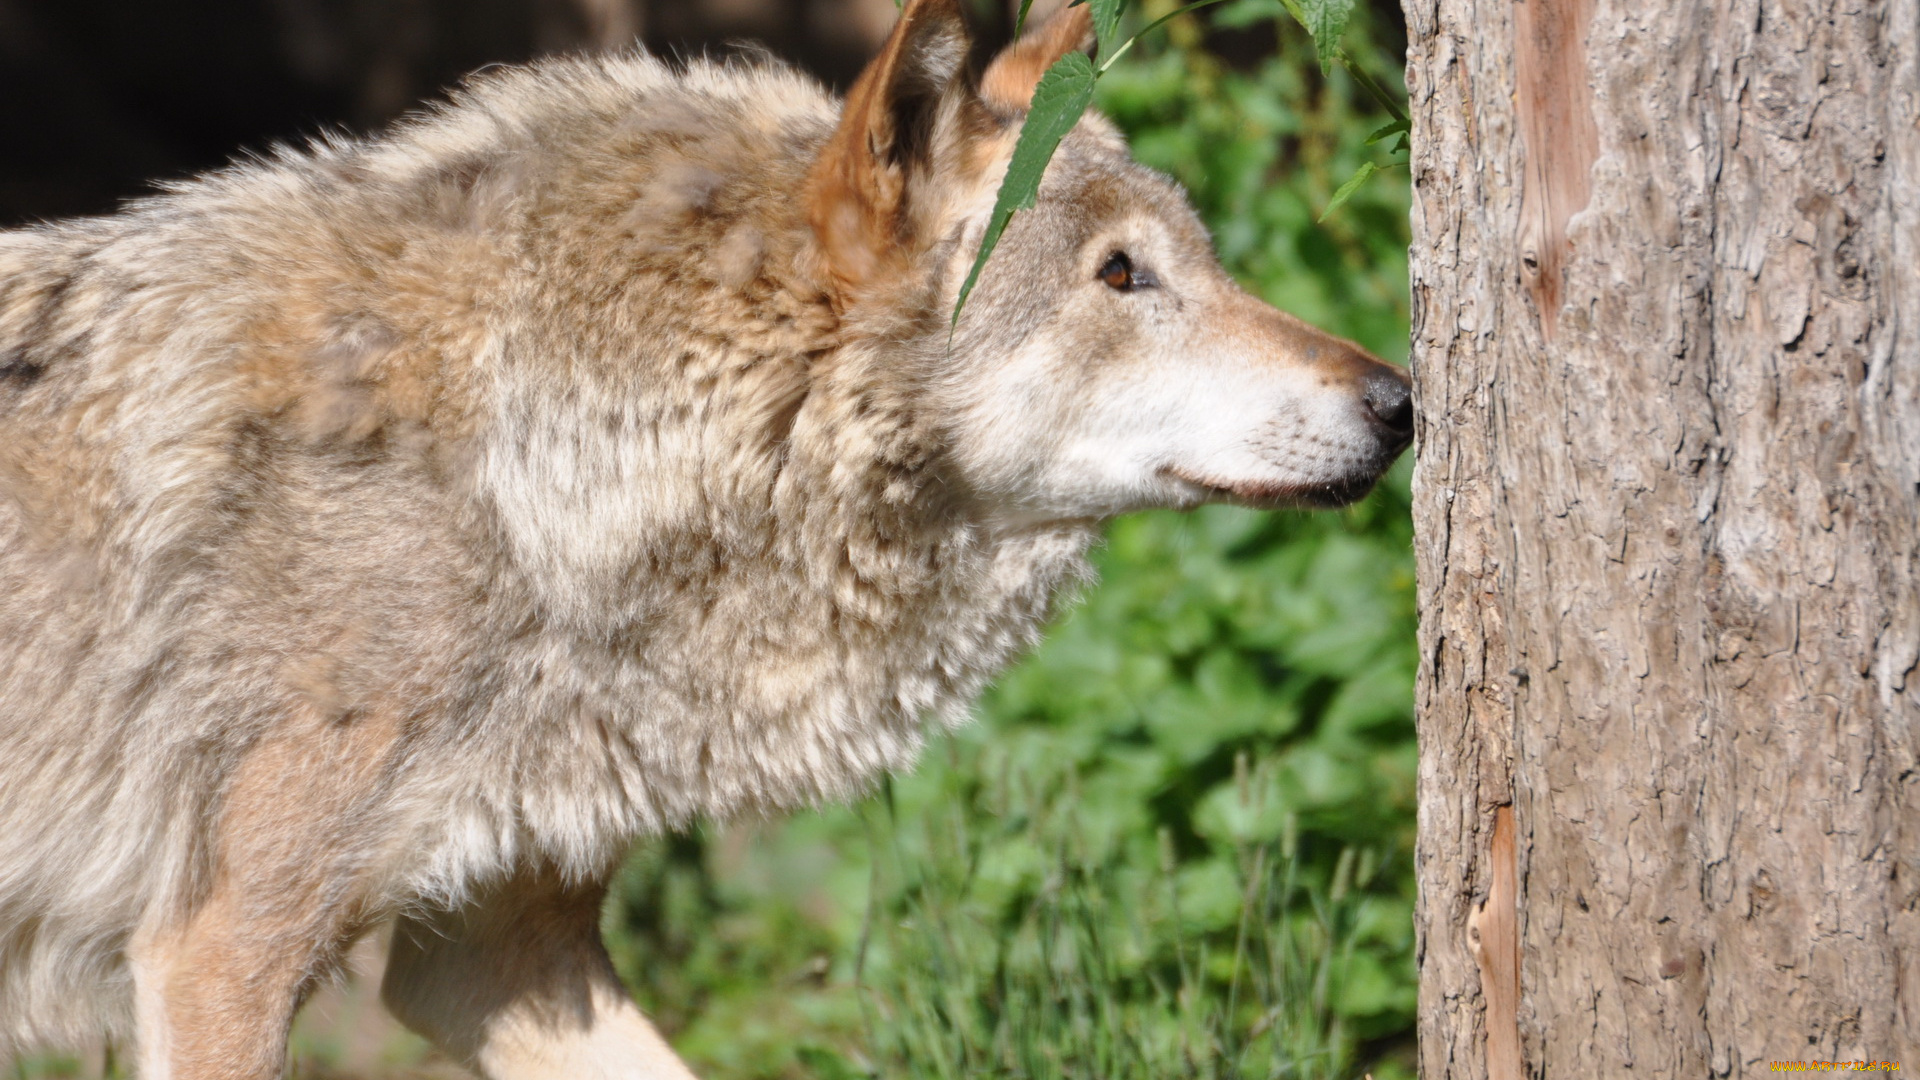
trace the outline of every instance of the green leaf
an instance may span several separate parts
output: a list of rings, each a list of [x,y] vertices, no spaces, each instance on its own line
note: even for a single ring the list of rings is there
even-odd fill
[[[1355,0],[1285,0],[1288,10],[1312,36],[1323,75],[1330,74],[1333,63],[1340,58],[1339,41],[1349,22]]]
[[[1045,170],[1064,135],[1074,127],[1091,103],[1096,77],[1091,61],[1081,52],[1071,51],[1054,64],[1038,83],[977,254],[956,301],[951,323],[955,326],[970,293],[1014,212],[1032,207]]]
[[[1108,56],[1117,32],[1124,0],[1088,0],[1093,10],[1093,20],[1098,51],[1103,60]]]
[[[1017,14],[1012,36],[1016,40],[1022,35],[1025,23],[1033,0],[1022,0]]]
[[[1373,131],[1365,140],[1365,145],[1373,145],[1393,135],[1403,135],[1410,131],[1410,121],[1402,119],[1397,119]]]
[[[1324,222],[1331,213],[1351,197],[1369,177],[1379,170],[1377,165],[1369,161],[1362,164],[1355,174],[1338,188],[1319,217],[1319,221]]]

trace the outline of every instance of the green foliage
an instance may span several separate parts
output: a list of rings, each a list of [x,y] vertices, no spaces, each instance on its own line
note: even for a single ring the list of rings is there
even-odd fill
[[[1145,837],[1107,818],[1134,802],[1119,789],[1098,793],[1051,764],[1027,770],[997,741],[966,746],[967,767],[944,772],[945,783],[901,797],[899,815],[882,819],[878,830],[889,839],[873,912],[866,986],[879,1076],[955,1078],[1344,1077],[1356,1062],[1347,1019],[1396,1009],[1405,987],[1382,977],[1372,960],[1381,931],[1403,934],[1403,911],[1351,886],[1372,881],[1378,859],[1349,858],[1333,871],[1347,886],[1311,878],[1310,862],[1296,854],[1297,833],[1223,850],[1214,857],[1183,860],[1171,831]],[[1243,784],[1244,808],[1264,813],[1259,792]]]
[[[866,977],[881,1075],[921,1077],[1347,1077],[1362,1063],[1390,1076],[1395,1064],[1362,1061],[1360,1044],[1405,1032],[1413,1012],[1410,850],[1415,775],[1410,726],[1412,592],[1403,497],[1390,494],[1340,520],[1212,508],[1191,515],[1147,514],[1117,522],[1099,560],[1105,581],[986,702],[987,721],[956,736],[943,759],[895,784],[897,813],[874,826],[883,840]]]
[[[1388,136],[1399,136],[1390,153],[1405,153],[1409,147],[1407,136],[1411,130],[1410,119],[1393,95],[1342,47],[1340,40],[1352,16],[1355,0],[1281,0],[1289,14],[1313,36],[1317,56],[1323,75],[1331,74],[1335,62],[1341,64],[1360,87],[1394,118],[1392,122],[1377,129],[1365,142],[1373,146]],[[1322,222],[1383,166],[1367,160],[1336,191],[1320,215]]]

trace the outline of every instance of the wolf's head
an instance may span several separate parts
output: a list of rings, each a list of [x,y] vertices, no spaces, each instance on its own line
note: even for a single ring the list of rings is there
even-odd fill
[[[969,37],[956,0],[909,0],[886,46],[853,87],[836,133],[811,171],[807,200],[820,262],[849,310],[917,309],[922,317],[900,323],[903,346],[938,355],[926,378],[943,416],[947,482],[998,516],[1020,522],[1097,517],[1143,508],[1230,501],[1259,506],[1344,504],[1364,494],[1412,439],[1409,382],[1401,371],[1248,295],[1219,266],[1205,230],[1175,183],[1134,161],[1108,122],[1090,114],[1066,137],[1046,173],[1034,208],[1015,214],[948,340],[947,317],[980,243],[1033,88],[1047,67],[1088,38],[1087,6],[1069,8],[995,58],[977,79],[968,71]]]

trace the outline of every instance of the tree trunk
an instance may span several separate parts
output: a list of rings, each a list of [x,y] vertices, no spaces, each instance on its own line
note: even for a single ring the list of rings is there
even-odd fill
[[[1411,40],[1414,355],[1420,423],[1415,498],[1421,602],[1420,1035],[1424,1078],[1747,1077],[1778,1061],[1894,1060],[1920,1069],[1920,196],[1920,0],[1405,0]]]

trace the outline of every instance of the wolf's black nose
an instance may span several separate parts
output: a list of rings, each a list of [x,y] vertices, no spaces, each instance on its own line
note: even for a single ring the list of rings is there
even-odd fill
[[[1374,417],[1395,435],[1403,438],[1411,435],[1413,427],[1413,411],[1408,378],[1398,370],[1383,365],[1383,369],[1369,374],[1365,379],[1363,399]]]

